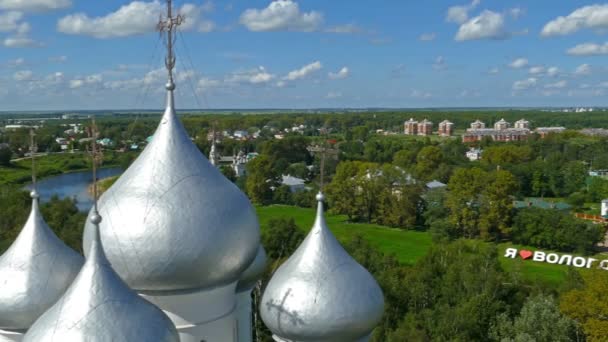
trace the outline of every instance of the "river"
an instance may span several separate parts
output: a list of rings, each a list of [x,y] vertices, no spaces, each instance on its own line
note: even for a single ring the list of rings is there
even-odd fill
[[[92,175],[91,171],[78,172],[68,173],[43,179],[37,182],[37,188],[42,202],[48,202],[53,195],[56,195],[60,198],[75,198],[80,211],[86,212],[93,206],[93,199],[87,188],[92,182]],[[118,175],[122,173],[124,169],[118,168],[105,168],[98,170],[98,179],[101,179]],[[32,184],[25,186],[26,189],[31,190]]]

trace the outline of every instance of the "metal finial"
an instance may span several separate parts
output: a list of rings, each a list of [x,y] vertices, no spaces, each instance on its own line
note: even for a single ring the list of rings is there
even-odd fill
[[[98,147],[97,141],[99,134],[94,117],[93,116],[89,134],[89,136],[92,138],[90,147],[88,151],[91,157],[92,161],[93,187],[94,213],[97,216],[99,216],[97,207],[98,201],[97,172],[97,167],[101,162],[103,158],[103,154]],[[100,217],[98,221],[101,221]]]
[[[31,128],[30,131],[30,152],[31,162],[32,184],[32,196],[33,198],[36,193],[36,171],[35,158],[35,154],[37,151],[37,146],[35,142],[35,136],[36,136],[35,132],[33,128]]]
[[[165,65],[167,69],[169,78],[165,88],[171,91],[175,89],[175,84],[173,78],[173,70],[175,67],[176,60],[173,47],[176,37],[176,33],[177,27],[181,25],[184,20],[184,16],[180,14],[174,17],[172,10],[172,0],[167,0],[167,17],[165,18],[161,17],[157,25],[157,29],[161,35],[166,32],[165,42],[167,49],[167,55],[165,58]]]

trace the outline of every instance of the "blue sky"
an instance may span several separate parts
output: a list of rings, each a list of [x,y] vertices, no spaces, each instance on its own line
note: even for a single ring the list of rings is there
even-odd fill
[[[305,108],[328,107],[567,106],[608,106],[608,3],[545,0],[525,1],[486,0],[450,1],[357,0],[353,1],[288,0],[210,1],[178,0],[174,6],[187,17],[177,42],[178,105],[183,108]],[[162,69],[163,46],[153,28],[164,6],[164,1],[74,0],[0,0],[0,110],[43,110],[161,108],[166,74]]]

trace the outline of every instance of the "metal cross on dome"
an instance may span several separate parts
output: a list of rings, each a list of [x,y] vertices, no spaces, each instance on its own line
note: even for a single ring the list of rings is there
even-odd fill
[[[35,155],[38,149],[37,144],[36,146],[35,138],[36,134],[34,128],[30,128],[30,154],[32,165],[31,164],[32,180],[32,184],[34,191],[36,188],[36,178],[35,159]]]
[[[176,37],[176,29],[184,22],[185,18],[183,15],[179,14],[177,16],[173,16],[172,7],[172,0],[167,0],[167,17],[165,18],[161,15],[160,19],[157,25],[157,29],[161,35],[166,32],[167,34],[166,38],[167,55],[165,59],[165,65],[168,71],[169,75],[169,79],[170,83],[173,83],[173,70],[175,67],[175,63],[176,59],[174,54],[173,47]]]
[[[91,139],[91,144],[87,151],[91,157],[92,161],[93,185],[93,195],[95,212],[97,212],[97,201],[98,197],[97,184],[97,167],[101,164],[103,157],[103,152],[99,149],[97,141],[99,134],[96,123],[95,122],[95,118],[92,118],[91,126],[88,130],[88,134]]]

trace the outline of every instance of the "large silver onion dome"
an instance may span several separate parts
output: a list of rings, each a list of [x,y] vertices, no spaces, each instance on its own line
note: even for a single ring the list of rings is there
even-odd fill
[[[31,324],[61,297],[77,275],[84,261],[82,256],[64,244],[52,231],[45,222],[38,207],[38,194],[33,190],[32,195],[32,208],[27,222],[16,239],[6,252],[0,258],[0,329],[20,330],[29,328]]]
[[[319,202],[315,224],[306,238],[296,251],[275,273],[266,288],[260,306],[261,316],[267,327],[279,338],[286,341],[309,342],[350,342],[363,340],[370,334],[381,318],[383,312],[384,302],[382,291],[370,273],[349,256],[328,228],[323,215],[323,194],[318,194],[317,198]]]
[[[258,249],[257,255],[253,261],[241,276],[237,284],[237,292],[250,291],[254,287],[257,282],[263,275],[267,265],[267,256],[264,248],[261,244]]]
[[[95,228],[90,233],[94,235],[86,261],[81,271],[61,299],[34,323],[24,336],[23,342],[82,342],[126,342],[139,341],[178,342],[179,338],[175,327],[168,317],[158,308],[141,297],[127,286],[114,271],[104,254],[103,247]],[[92,215],[91,220],[95,223],[101,222],[101,216]]]
[[[99,228],[107,256],[116,271],[130,287],[139,291],[168,291],[191,290],[221,286],[238,280],[241,274],[254,259],[259,245],[259,226],[255,210],[245,195],[231,182],[224,177],[203,155],[193,143],[175,114],[173,95],[174,83],[168,83],[167,108],[152,141],[137,159],[100,199],[101,215],[106,218]],[[86,224],[84,240],[85,252],[91,240],[91,223]]]

